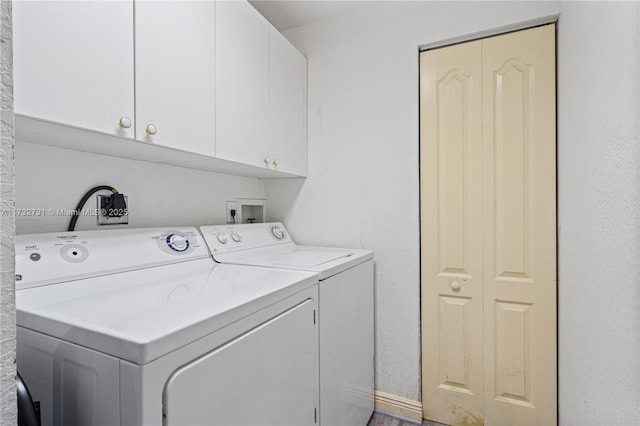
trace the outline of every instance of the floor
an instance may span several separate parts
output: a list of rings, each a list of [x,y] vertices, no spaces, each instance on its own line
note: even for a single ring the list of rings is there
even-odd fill
[[[373,415],[368,425],[369,426],[416,426],[420,424],[416,421],[406,419],[402,419],[398,418],[376,411]],[[443,424],[427,420],[423,420],[420,426],[445,426]]]

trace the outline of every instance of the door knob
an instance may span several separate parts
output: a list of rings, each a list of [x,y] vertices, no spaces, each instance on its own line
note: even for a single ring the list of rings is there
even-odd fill
[[[460,290],[460,284],[456,281],[452,281],[450,285],[452,290],[456,292]]]
[[[130,119],[126,117],[121,117],[119,120],[119,126],[122,128],[127,129],[131,127],[131,123],[132,124]]]
[[[156,134],[157,132],[157,127],[154,125],[152,124],[148,124],[146,128],[146,133],[151,136]]]

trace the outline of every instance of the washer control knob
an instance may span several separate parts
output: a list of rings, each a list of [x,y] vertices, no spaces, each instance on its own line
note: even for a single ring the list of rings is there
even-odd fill
[[[228,240],[227,237],[226,233],[220,233],[216,235],[218,240],[221,244],[226,244]]]
[[[173,250],[178,252],[182,252],[186,251],[189,247],[189,241],[184,235],[178,234],[169,234],[166,238],[167,245]]]
[[[282,239],[285,237],[285,233],[283,229],[281,227],[277,226],[273,226],[272,228],[271,226],[271,232],[273,236],[277,239],[281,240]]]
[[[231,235],[232,240],[236,242],[240,242],[241,240],[241,235],[236,233],[237,232],[231,232],[230,237]]]

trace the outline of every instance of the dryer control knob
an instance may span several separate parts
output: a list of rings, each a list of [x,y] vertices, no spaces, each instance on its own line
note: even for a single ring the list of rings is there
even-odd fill
[[[285,237],[285,233],[283,229],[281,227],[277,226],[273,226],[272,228],[271,226],[271,232],[273,236],[277,239],[281,240],[282,239]]]
[[[218,241],[222,244],[226,244],[228,240],[227,237],[228,236],[224,233],[219,233],[217,236]]]
[[[182,252],[186,251],[189,247],[189,240],[184,236],[180,234],[169,234],[166,239],[168,245],[171,249],[175,251]]]
[[[234,233],[236,232],[231,232],[230,237],[231,235],[232,240],[236,242],[240,242],[241,241],[241,237],[240,234]]]

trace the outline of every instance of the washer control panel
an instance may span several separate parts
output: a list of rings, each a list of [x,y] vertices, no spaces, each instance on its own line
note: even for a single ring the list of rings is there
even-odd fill
[[[201,237],[196,228],[163,229],[155,228],[147,229],[127,229],[20,235],[16,236],[16,289],[20,289],[109,274],[195,259],[207,258],[209,254],[205,245],[201,243]]]
[[[284,243],[292,243],[291,239],[282,223],[265,223],[233,225],[207,226],[201,226],[200,229],[210,250],[213,255],[242,250],[255,248]]]

